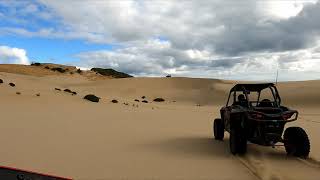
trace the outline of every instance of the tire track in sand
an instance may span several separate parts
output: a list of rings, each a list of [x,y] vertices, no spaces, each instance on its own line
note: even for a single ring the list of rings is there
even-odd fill
[[[287,179],[286,177],[282,176],[274,171],[271,167],[269,162],[268,161],[265,157],[263,153],[260,152],[257,158],[256,154],[252,155],[248,154],[244,156],[236,156],[236,159],[244,166],[259,180],[280,180]]]
[[[248,153],[243,156],[234,156],[257,180],[273,180],[300,179],[304,177],[311,177],[308,175],[315,175],[310,179],[317,179],[320,175],[320,161],[311,158],[305,159],[288,156],[283,152],[282,153],[283,149],[278,148],[272,149],[265,147],[259,147],[254,145],[248,148]]]
[[[312,158],[305,159],[301,158],[297,158],[297,160],[307,165],[308,166],[315,168],[318,168],[320,172],[320,161],[316,160]]]

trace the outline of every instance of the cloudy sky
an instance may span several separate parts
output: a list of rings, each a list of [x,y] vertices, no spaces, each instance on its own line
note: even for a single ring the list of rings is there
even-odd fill
[[[81,0],[36,0],[32,1],[14,0],[0,0],[0,63],[12,63],[27,64],[33,61],[71,64],[84,68],[99,67],[112,68],[138,76],[163,76],[167,74],[178,76],[249,80],[275,80],[277,68],[279,72],[279,80],[299,80],[320,79],[320,2],[313,0],[198,0]]]

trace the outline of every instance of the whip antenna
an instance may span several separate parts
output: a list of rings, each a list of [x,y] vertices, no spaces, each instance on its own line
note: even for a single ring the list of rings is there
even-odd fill
[[[275,83],[277,86],[278,78],[278,73],[279,69],[277,69],[276,78],[276,83]]]

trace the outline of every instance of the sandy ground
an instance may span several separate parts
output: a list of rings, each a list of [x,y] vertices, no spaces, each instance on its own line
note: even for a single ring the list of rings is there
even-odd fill
[[[300,120],[287,125],[292,126],[301,126],[305,128],[311,140],[311,151],[310,158],[306,160],[291,157],[287,157],[283,147],[262,147],[252,144],[248,144],[248,154],[243,157],[234,156],[229,153],[228,133],[223,142],[215,141],[212,137],[212,121],[218,114],[219,108],[225,104],[227,92],[234,82],[205,79],[175,78],[148,78],[112,79],[97,81],[90,81],[79,76],[64,77],[53,75],[39,77],[6,73],[2,72],[0,76],[4,81],[0,86],[0,103],[1,115],[0,138],[1,146],[0,150],[1,158],[0,165],[9,166],[83,180],[126,179],[204,179],[261,179],[265,180],[290,179],[320,179],[320,143],[318,139],[320,126],[320,81],[292,82],[279,84],[279,89],[285,104],[300,110]],[[146,96],[150,102],[157,96],[166,99],[165,103],[137,103],[134,99],[141,100],[141,96]],[[83,95],[92,93],[102,98],[100,103],[92,103],[82,99]],[[77,92],[76,96],[54,90],[55,87],[63,89],[68,88]],[[8,82],[14,82],[17,87],[9,87]],[[120,100],[118,104],[110,103],[112,99]],[[18,96],[15,92],[22,92]],[[130,105],[123,105],[124,101]],[[35,95],[40,92],[40,96]]]

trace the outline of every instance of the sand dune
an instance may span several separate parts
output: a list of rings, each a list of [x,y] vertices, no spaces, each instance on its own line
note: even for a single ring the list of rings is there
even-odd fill
[[[8,73],[17,74],[27,75],[31,76],[40,77],[61,76],[67,78],[71,77],[74,78],[85,78],[89,80],[101,80],[113,78],[108,76],[103,76],[94,72],[89,70],[85,70],[85,71],[81,70],[81,73],[78,72],[78,68],[74,66],[70,66],[57,64],[47,63],[43,63],[38,66],[23,65],[15,64],[0,64],[0,72],[4,72]],[[52,68],[61,68],[65,70],[67,71],[63,73],[62,73],[58,71],[53,71]]]
[[[320,106],[320,81],[290,82],[278,84],[284,103],[299,110],[301,115],[299,120],[287,125],[292,126],[298,125],[305,128],[311,139],[311,151],[310,158],[305,160],[291,157],[287,157],[283,147],[271,148],[248,144],[248,155],[243,157],[233,156],[229,153],[228,135],[222,143],[212,139],[212,120],[218,116],[219,108],[224,105],[230,88],[236,82],[210,79],[182,78],[142,78],[91,80],[81,76],[62,76],[54,74],[38,76],[5,72],[1,71],[0,78],[5,81],[0,86],[0,105],[1,113],[0,142],[1,165],[10,166],[79,179],[255,179],[318,179],[320,175],[320,144],[318,140],[320,125],[320,114],[317,110]],[[102,98],[99,103],[92,103],[81,98],[90,92]],[[53,88],[68,88],[77,92],[76,97],[62,91],[57,91]],[[163,97],[166,101],[161,103],[151,102],[155,97]],[[134,102],[134,99],[142,100],[140,96],[145,96],[149,103]],[[9,87],[8,82],[14,82],[17,87]],[[116,99],[120,102],[116,104],[111,103],[111,99]],[[17,90],[22,95],[16,95]],[[37,92],[42,95],[36,97]],[[130,105],[123,105],[124,101]]]

